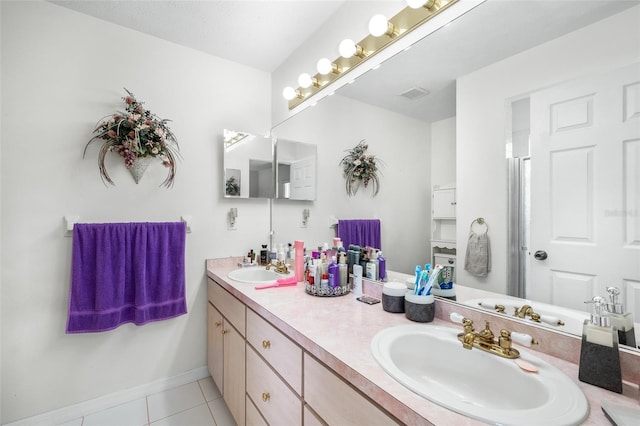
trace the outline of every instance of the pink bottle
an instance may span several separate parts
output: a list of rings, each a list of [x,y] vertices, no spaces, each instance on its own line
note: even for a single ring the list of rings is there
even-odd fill
[[[295,264],[294,268],[296,280],[299,282],[303,281],[304,277],[304,242],[300,240],[295,240],[294,244],[295,256]]]

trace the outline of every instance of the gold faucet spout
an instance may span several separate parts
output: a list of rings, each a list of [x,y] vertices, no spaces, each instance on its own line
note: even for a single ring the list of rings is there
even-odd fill
[[[511,333],[507,329],[502,329],[498,338],[496,339],[494,334],[490,328],[490,323],[486,321],[485,328],[479,333],[474,330],[472,321],[466,318],[462,321],[464,328],[463,332],[458,334],[458,339],[462,344],[464,349],[470,350],[476,348],[506,358],[514,359],[519,357],[519,352],[511,347]]]

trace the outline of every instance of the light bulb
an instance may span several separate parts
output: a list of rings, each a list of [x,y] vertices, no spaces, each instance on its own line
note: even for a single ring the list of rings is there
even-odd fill
[[[305,73],[301,73],[298,79],[298,81],[299,85],[303,88],[307,88],[311,86],[313,82],[312,78],[309,74]]]
[[[407,0],[407,4],[410,8],[415,9],[421,8],[425,3],[425,0]]]
[[[384,35],[389,29],[389,23],[386,17],[382,14],[378,14],[373,16],[369,22],[369,31],[372,36],[377,37]]]
[[[417,9],[423,7],[424,7],[430,11],[432,11],[436,10],[440,8],[440,0],[407,0],[407,4],[410,8]]]
[[[332,72],[333,68],[333,65],[330,60],[326,58],[321,58],[317,63],[317,68],[318,72],[322,75],[326,75]]]
[[[285,87],[282,93],[283,97],[287,100],[291,100],[295,98],[296,96],[296,92],[293,88],[289,86],[290,87]]]
[[[354,41],[350,39],[345,39],[340,43],[339,48],[340,55],[344,58],[350,58],[355,54],[357,49]]]

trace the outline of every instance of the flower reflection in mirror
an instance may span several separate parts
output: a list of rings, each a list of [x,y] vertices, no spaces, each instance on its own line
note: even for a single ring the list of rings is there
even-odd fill
[[[378,194],[380,185],[379,172],[379,165],[382,165],[381,160],[377,159],[372,155],[367,155],[368,144],[363,139],[352,149],[346,151],[348,154],[341,160],[340,165],[343,169],[343,173],[345,180],[345,187],[348,196],[354,196],[362,183],[366,189],[371,183],[374,197]]]

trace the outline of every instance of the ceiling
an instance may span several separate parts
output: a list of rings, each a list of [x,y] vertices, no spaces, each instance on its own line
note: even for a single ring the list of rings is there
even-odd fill
[[[435,121],[455,115],[455,79],[485,66],[639,4],[640,0],[489,0],[400,54],[384,63],[381,68],[361,76],[356,83],[342,88],[339,93],[428,122]],[[307,40],[348,0],[266,0],[262,1],[218,0],[193,1],[175,0],[148,1],[136,0],[47,0],[53,3],[188,47],[268,72],[273,72],[300,46],[300,40]],[[399,95],[416,87],[426,89],[430,94],[411,101]]]
[[[293,1],[207,0],[196,1],[182,0],[47,0],[52,3],[110,22],[188,47],[261,70],[271,72],[281,65],[300,44],[315,32],[340,7],[344,4],[346,0],[297,0]]]

